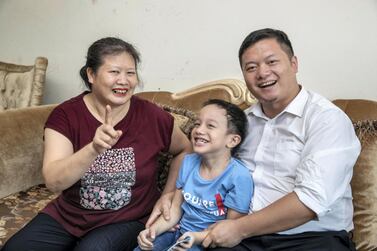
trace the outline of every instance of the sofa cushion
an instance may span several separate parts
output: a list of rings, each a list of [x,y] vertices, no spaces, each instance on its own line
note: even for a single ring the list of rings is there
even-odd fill
[[[354,123],[355,129],[362,146],[362,150],[354,168],[354,172],[351,184],[353,193],[354,215],[354,236],[353,240],[356,244],[357,250],[361,251],[372,250],[377,250],[377,167],[377,121],[364,120]]]

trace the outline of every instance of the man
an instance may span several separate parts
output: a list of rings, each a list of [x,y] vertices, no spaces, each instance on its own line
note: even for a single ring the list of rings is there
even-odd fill
[[[360,152],[360,144],[354,132],[352,123],[344,113],[329,101],[317,94],[307,90],[297,82],[298,62],[287,35],[282,31],[270,29],[261,29],[253,32],[246,37],[239,50],[239,60],[247,87],[260,102],[246,110],[249,122],[249,131],[240,152],[241,159],[246,162],[253,176],[255,184],[254,196],[249,215],[235,220],[226,220],[211,226],[209,234],[202,244],[206,247],[228,247],[215,250],[319,250],[355,250],[353,243],[349,238],[349,233],[353,228],[353,209],[350,182],[353,171],[353,166]]]

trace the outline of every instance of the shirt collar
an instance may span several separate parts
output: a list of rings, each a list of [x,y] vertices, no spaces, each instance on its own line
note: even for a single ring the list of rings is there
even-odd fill
[[[301,89],[298,94],[289,104],[280,114],[286,113],[284,112],[290,113],[299,117],[302,117],[305,107],[305,105],[309,97],[309,95],[306,89],[302,86],[301,85]],[[257,117],[263,118],[268,120],[271,118],[269,118],[263,113],[262,108],[260,102],[257,102],[256,104],[246,110],[246,112],[248,115],[252,114]],[[277,117],[280,115],[276,116]]]

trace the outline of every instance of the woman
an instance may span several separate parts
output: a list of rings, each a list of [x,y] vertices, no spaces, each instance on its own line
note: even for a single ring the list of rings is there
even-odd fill
[[[171,171],[163,194],[168,194],[175,189],[175,181],[181,159],[190,149],[190,144],[187,138],[174,123],[173,117],[155,105],[132,95],[139,81],[137,67],[140,61],[138,53],[132,45],[117,38],[107,37],[94,42],[88,50],[86,65],[81,69],[80,74],[89,90],[59,105],[51,114],[46,123],[45,130],[45,147],[43,173],[47,187],[53,191],[61,194],[27,225],[10,239],[4,247],[4,251],[13,250],[132,250],[137,244],[136,239],[159,196],[156,183],[157,171],[157,156],[160,151],[168,151],[174,155]]]

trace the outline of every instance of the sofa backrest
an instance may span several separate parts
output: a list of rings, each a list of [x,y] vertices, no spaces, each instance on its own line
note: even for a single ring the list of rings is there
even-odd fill
[[[0,111],[1,111],[13,108],[21,108],[31,106],[41,105],[42,101],[45,79],[48,62],[47,58],[41,57],[36,57],[34,65],[20,65],[2,62],[0,62]]]
[[[350,118],[353,121],[356,133],[362,145],[362,149],[359,157],[354,167],[354,174],[351,182],[353,198],[354,212],[354,241],[358,250],[360,251],[373,250],[377,250],[377,161],[377,101],[357,99],[339,99],[333,101],[336,105],[342,109]]]
[[[56,105],[45,105],[41,106],[13,109],[0,112],[0,198],[27,188],[42,183],[42,176],[41,172],[43,148],[43,127],[47,117]]]

